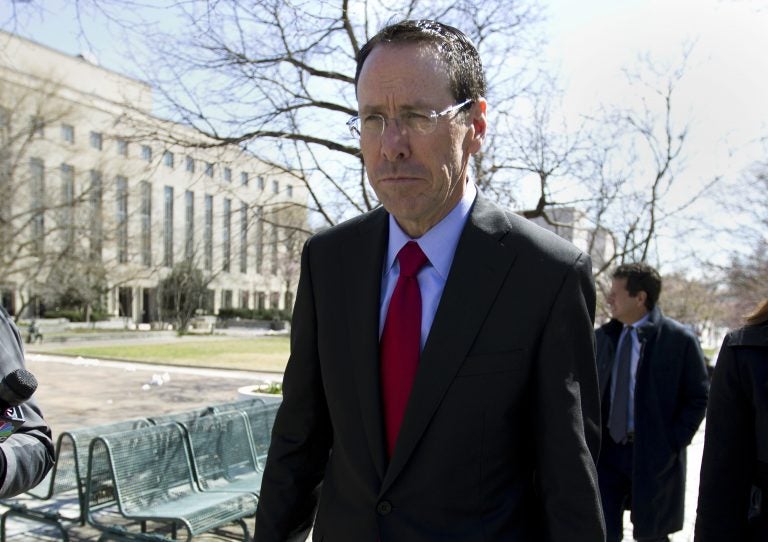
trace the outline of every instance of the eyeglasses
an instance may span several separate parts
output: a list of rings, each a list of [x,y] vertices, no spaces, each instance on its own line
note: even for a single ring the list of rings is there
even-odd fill
[[[361,116],[353,116],[346,123],[353,137],[360,138],[364,136],[376,138],[381,137],[387,124],[393,121],[400,130],[419,135],[428,135],[436,130],[438,119],[460,111],[468,105],[472,104],[474,100],[468,99],[461,103],[449,107],[439,112],[432,110],[409,110],[400,112],[394,119],[386,117],[380,114],[369,114]]]

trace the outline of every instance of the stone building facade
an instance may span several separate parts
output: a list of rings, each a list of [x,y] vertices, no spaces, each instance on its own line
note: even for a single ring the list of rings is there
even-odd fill
[[[210,281],[202,309],[215,315],[221,308],[290,309],[293,301],[301,239],[307,223],[305,188],[294,179],[271,170],[266,164],[237,146],[219,146],[186,126],[164,120],[153,115],[152,88],[144,83],[11,34],[0,32],[0,287],[3,303],[12,313],[24,309],[26,316],[35,314],[66,285],[74,292],[99,285],[96,303],[111,316],[149,323],[157,318],[156,284],[179,262],[191,261]]]

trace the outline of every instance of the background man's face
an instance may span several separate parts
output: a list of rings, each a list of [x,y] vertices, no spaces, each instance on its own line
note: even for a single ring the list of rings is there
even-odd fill
[[[439,112],[457,103],[449,90],[449,80],[444,64],[432,47],[419,44],[385,44],[376,46],[365,61],[359,79],[357,91],[361,118],[370,113],[383,115],[388,121],[381,138],[362,134],[361,148],[369,180],[378,198],[405,231],[414,237],[419,237],[443,218],[462,199],[469,157],[479,150],[485,129],[484,105],[473,104],[469,113],[454,114],[439,120],[435,132],[425,135],[410,133],[391,120],[407,110],[434,110]]]
[[[645,292],[641,291],[635,296],[631,296],[627,288],[627,277],[617,277],[612,280],[611,288],[607,297],[607,301],[614,318],[627,325],[635,323],[646,314],[645,300],[646,296]]]

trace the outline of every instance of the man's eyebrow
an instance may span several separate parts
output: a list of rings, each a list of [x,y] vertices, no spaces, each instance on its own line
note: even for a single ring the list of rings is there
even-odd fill
[[[430,111],[435,109],[425,102],[419,102],[421,101],[415,103],[403,104],[398,107],[396,111]],[[358,112],[360,114],[382,114],[386,113],[388,108],[386,105],[376,104],[370,104],[360,108]]]

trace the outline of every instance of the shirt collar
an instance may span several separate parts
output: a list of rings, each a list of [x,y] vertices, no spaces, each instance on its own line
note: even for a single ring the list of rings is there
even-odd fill
[[[650,312],[647,312],[644,316],[635,322],[628,325],[630,326],[634,329],[636,329],[642,326],[646,323],[647,323],[650,317]],[[627,327],[626,325],[625,328]]]
[[[451,266],[458,241],[467,219],[473,203],[477,194],[477,188],[472,181],[468,179],[462,198],[456,206],[439,222],[418,239],[412,239],[403,231],[393,216],[389,214],[389,232],[388,249],[385,272],[389,272],[396,260],[397,255],[401,249],[408,241],[416,240],[428,259],[433,268],[446,280]]]

